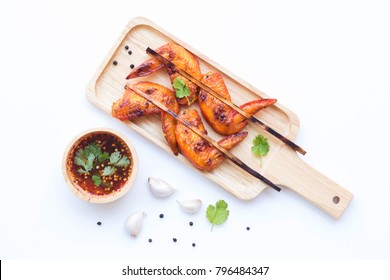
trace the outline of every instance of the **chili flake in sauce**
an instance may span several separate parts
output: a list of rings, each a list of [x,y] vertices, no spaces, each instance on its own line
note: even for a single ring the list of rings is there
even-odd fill
[[[105,195],[113,192],[121,188],[126,182],[132,171],[132,159],[129,147],[120,139],[114,135],[108,134],[93,134],[81,141],[74,150],[69,167],[75,183],[88,192],[97,195]]]

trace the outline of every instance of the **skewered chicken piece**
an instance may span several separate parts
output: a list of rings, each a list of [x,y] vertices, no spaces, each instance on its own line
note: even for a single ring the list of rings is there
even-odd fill
[[[211,171],[221,164],[225,158],[222,153],[182,123],[178,122],[176,126],[175,134],[180,151],[195,167],[203,171]],[[206,134],[208,134],[203,124],[197,111],[193,109],[189,109],[180,112],[179,116]],[[240,132],[223,138],[217,143],[222,147],[229,150],[239,143],[247,136],[248,132]]]
[[[236,111],[213,96],[206,91],[201,89],[198,97],[198,101],[200,109],[204,118],[211,127],[217,132],[223,135],[229,135],[240,131],[248,124],[247,119]],[[231,97],[220,73],[208,72],[202,76],[201,82],[215,91],[227,100],[231,102]],[[273,104],[278,100],[274,99],[259,99],[251,101],[240,106],[241,109],[252,116],[253,115],[262,109]]]
[[[168,43],[155,50],[158,54],[171,61],[176,65],[187,72],[197,79],[201,79],[201,72],[198,60],[192,54],[182,47],[174,43]],[[188,80],[182,76],[174,69],[167,67],[167,71],[169,75],[172,85],[174,82],[175,78],[178,78],[185,82],[186,85],[189,90],[190,94],[187,98],[184,97],[176,99],[180,105],[189,105],[196,101],[198,91],[198,87],[193,83]],[[164,64],[155,58],[151,58],[144,62],[140,65],[132,70],[127,77],[127,79],[142,77],[149,75],[164,67]]]
[[[121,120],[132,120],[140,117],[144,115],[148,115],[160,113],[162,122],[162,129],[165,137],[170,147],[176,156],[178,153],[178,148],[175,133],[175,118],[168,114],[162,111],[156,106],[130,89],[126,87],[126,90],[121,98],[112,104],[112,116],[113,116]],[[152,97],[162,103],[171,110],[177,114],[179,111],[179,106],[176,100],[175,93],[169,89],[161,85],[146,81],[142,81],[133,85]]]

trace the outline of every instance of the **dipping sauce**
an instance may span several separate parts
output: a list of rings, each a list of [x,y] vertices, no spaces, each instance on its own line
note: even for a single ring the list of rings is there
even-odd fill
[[[86,191],[95,195],[107,195],[120,189],[127,181],[132,172],[133,166],[133,161],[131,151],[125,142],[114,135],[102,132],[91,134],[84,138],[77,144],[69,155],[67,162],[67,167],[72,177],[72,181]]]

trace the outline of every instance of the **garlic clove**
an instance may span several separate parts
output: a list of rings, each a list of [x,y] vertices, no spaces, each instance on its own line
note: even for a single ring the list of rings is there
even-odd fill
[[[177,201],[182,209],[186,212],[191,214],[194,213],[198,212],[202,205],[202,201],[199,199],[190,199],[188,200],[177,200]]]
[[[167,197],[171,195],[175,192],[175,189],[170,185],[164,181],[158,178],[153,177],[149,177],[148,180],[148,184],[149,182],[150,189],[153,194],[158,197]]]
[[[125,227],[128,232],[132,237],[136,237],[139,233],[141,229],[143,224],[143,220],[146,215],[146,213],[142,211],[137,211],[139,212],[134,212],[128,216],[125,223]]]

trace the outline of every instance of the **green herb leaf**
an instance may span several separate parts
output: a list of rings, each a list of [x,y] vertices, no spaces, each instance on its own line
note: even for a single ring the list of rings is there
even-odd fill
[[[101,149],[96,142],[93,142],[89,144],[85,149],[88,154],[92,154],[96,157],[97,157],[102,153]]]
[[[214,225],[219,225],[225,222],[227,219],[229,215],[229,210],[227,210],[228,205],[224,200],[221,200],[217,201],[215,206],[210,204],[207,208],[206,212],[206,216],[209,221],[212,225],[211,231],[212,230]]]
[[[113,152],[110,157],[110,163],[115,166],[120,167],[126,167],[129,163],[130,165],[130,161],[127,156],[122,156],[119,151],[115,151],[117,152]]]
[[[114,174],[118,168],[115,167],[125,167],[130,164],[129,158],[121,155],[119,151],[115,151],[109,155],[108,152],[103,152],[99,145],[95,142],[92,142],[84,148],[77,151],[74,159],[74,163],[82,168],[78,168],[78,173],[83,174],[89,175],[93,174],[92,179],[96,186],[101,186],[102,182],[101,176],[110,176]],[[92,169],[94,168],[94,164],[99,163],[107,162],[109,159],[110,165],[106,166],[103,171],[104,172],[99,173],[97,169]]]
[[[83,168],[79,168],[81,169],[78,169],[78,173],[83,174],[84,174],[88,172],[83,169]]]
[[[184,80],[177,77],[176,77],[173,82],[173,86],[175,90],[177,99],[178,98],[183,98],[184,96],[187,100],[189,106],[190,104],[190,100],[189,102],[188,95],[189,97],[191,93]]]
[[[267,138],[260,134],[253,139],[253,147],[252,145],[251,150],[256,156],[260,157],[260,166],[262,166],[262,157],[267,155],[269,151],[270,147],[269,143]]]
[[[120,160],[121,156],[120,152],[118,151],[114,151],[116,152],[111,153],[110,159],[110,163],[114,165],[116,163]]]
[[[87,157],[88,157],[89,153],[86,149],[80,149],[76,152],[76,156],[80,158],[82,161],[86,161]]]
[[[77,156],[75,156],[74,161],[76,165],[84,167],[86,166],[86,162],[81,157]]]
[[[87,159],[87,171],[89,171],[93,168],[93,164],[95,157],[95,155],[91,154],[90,154]]]
[[[112,166],[106,166],[103,171],[102,176],[110,176],[114,174],[116,170],[116,168]]]
[[[92,177],[92,179],[94,183],[94,185],[99,186],[100,186],[100,185],[102,182],[100,175],[96,174],[95,173]]]
[[[89,172],[93,167],[93,162],[95,158],[96,157],[92,154],[90,154],[87,156],[81,152],[80,151],[79,155],[76,155],[74,159],[75,164],[82,167],[83,172],[80,172],[80,169],[77,171],[82,174]]]
[[[123,156],[115,165],[115,166],[120,167],[125,167],[130,164],[130,161],[127,156]]]
[[[98,162],[101,163],[109,159],[110,157],[108,153],[106,152],[104,152],[98,155]]]
[[[82,167],[83,171],[80,169],[77,171],[82,174],[83,174],[87,173],[92,170],[93,166],[93,163],[96,157],[97,158],[102,157],[102,153],[101,149],[96,142],[93,142],[83,149],[79,149],[76,153],[76,155],[74,159],[75,164]]]

